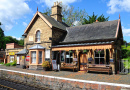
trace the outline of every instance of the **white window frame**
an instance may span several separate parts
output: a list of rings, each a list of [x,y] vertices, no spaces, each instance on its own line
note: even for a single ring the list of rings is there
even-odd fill
[[[31,51],[31,63],[36,64],[36,51]],[[35,52],[35,57],[32,55],[32,52]],[[35,58],[35,59],[35,63],[33,59]]]
[[[99,65],[100,63],[100,59],[103,58],[104,58],[104,64],[105,62],[105,55],[104,53],[104,57],[100,57],[101,52],[100,54],[99,52],[99,57],[95,57],[96,50],[95,52],[94,50],[94,63],[96,64],[95,62],[95,58],[99,58]]]
[[[38,55],[39,55],[38,63],[41,64],[42,63],[43,53],[42,51],[41,51],[37,52],[39,53]],[[41,52],[41,57],[40,57],[40,52]],[[41,61],[40,63],[40,58],[41,60]]]
[[[70,52],[68,50],[67,52],[69,52],[69,63],[72,63],[73,61],[73,54],[72,52],[72,57],[70,57]],[[66,51],[65,53],[65,63],[67,63],[67,61],[66,58],[67,60],[66,56]],[[70,62],[70,58],[72,58],[72,62]]]
[[[14,60],[14,56],[12,54],[10,57],[10,62],[13,62]],[[12,58],[13,56],[13,60]]]
[[[40,42],[41,33],[39,29],[38,31],[37,29],[36,34],[35,42]]]

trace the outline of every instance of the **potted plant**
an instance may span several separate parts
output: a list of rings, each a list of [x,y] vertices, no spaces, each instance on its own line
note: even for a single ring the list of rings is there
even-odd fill
[[[43,61],[42,66],[44,71],[45,71],[49,70],[50,66],[51,66],[49,61]]]
[[[96,49],[96,51],[98,54],[103,52],[103,49]]]

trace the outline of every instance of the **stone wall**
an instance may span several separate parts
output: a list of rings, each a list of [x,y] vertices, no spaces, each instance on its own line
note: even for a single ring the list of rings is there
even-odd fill
[[[24,48],[28,47],[26,48],[28,49],[33,46],[39,43],[41,45],[44,47],[46,47],[46,49],[50,49],[49,46],[51,47],[51,40],[50,42],[49,38],[52,37],[52,30],[42,19],[42,17],[41,19],[38,15],[37,17],[34,21],[32,25],[29,29],[27,33],[28,33],[26,38],[24,40],[24,45],[25,47]],[[40,42],[35,42],[36,37],[36,33],[39,29],[40,31]],[[32,45],[28,45],[26,46],[27,43],[34,43]],[[31,39],[31,40],[28,39],[32,38]]]
[[[120,84],[107,83],[103,82],[98,82],[83,80],[72,79],[59,77],[50,76],[37,74],[29,73],[21,72],[17,71],[5,70],[0,69],[0,78],[1,78],[5,79],[4,78],[12,80],[16,80],[21,82],[22,80],[22,82],[36,86],[38,85],[44,87],[42,86],[48,87],[55,90],[130,90],[130,85]]]

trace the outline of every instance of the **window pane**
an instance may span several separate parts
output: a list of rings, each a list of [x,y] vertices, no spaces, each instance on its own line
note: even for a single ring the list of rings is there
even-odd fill
[[[61,53],[61,61],[64,61],[64,56],[65,52],[63,50]]]
[[[36,51],[32,51],[31,53],[31,57],[32,63],[36,63]]]
[[[40,41],[40,31],[37,31],[36,36],[36,42]]]
[[[99,58],[95,58],[95,64],[99,64]]]
[[[104,58],[100,58],[100,64],[104,64]]]
[[[42,63],[42,51],[39,51],[39,63]]]
[[[101,52],[100,57],[104,57],[104,54],[102,53]]]

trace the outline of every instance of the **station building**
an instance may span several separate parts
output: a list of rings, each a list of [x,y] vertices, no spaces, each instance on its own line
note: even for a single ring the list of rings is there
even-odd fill
[[[121,46],[123,42],[123,37],[120,18],[117,20],[101,22],[95,22],[91,24],[82,25],[78,26],[69,26],[63,22],[62,21],[62,16],[61,12],[62,8],[59,4],[60,3],[55,3],[52,7],[52,12],[51,16],[48,16],[42,13],[37,10],[37,11],[29,24],[24,32],[23,37],[24,35],[24,49],[17,53],[17,55],[24,55],[29,58],[27,65],[29,65],[29,69],[41,69],[42,62],[46,60],[52,62],[52,60],[56,60],[57,64],[59,64],[61,69],[75,69],[75,68],[79,71],[85,71],[88,66],[92,68],[94,67],[96,68],[107,67],[111,67],[112,69],[112,73],[118,73],[119,69],[119,62],[121,59]],[[71,64],[74,64],[74,62],[76,66],[75,67]]]

